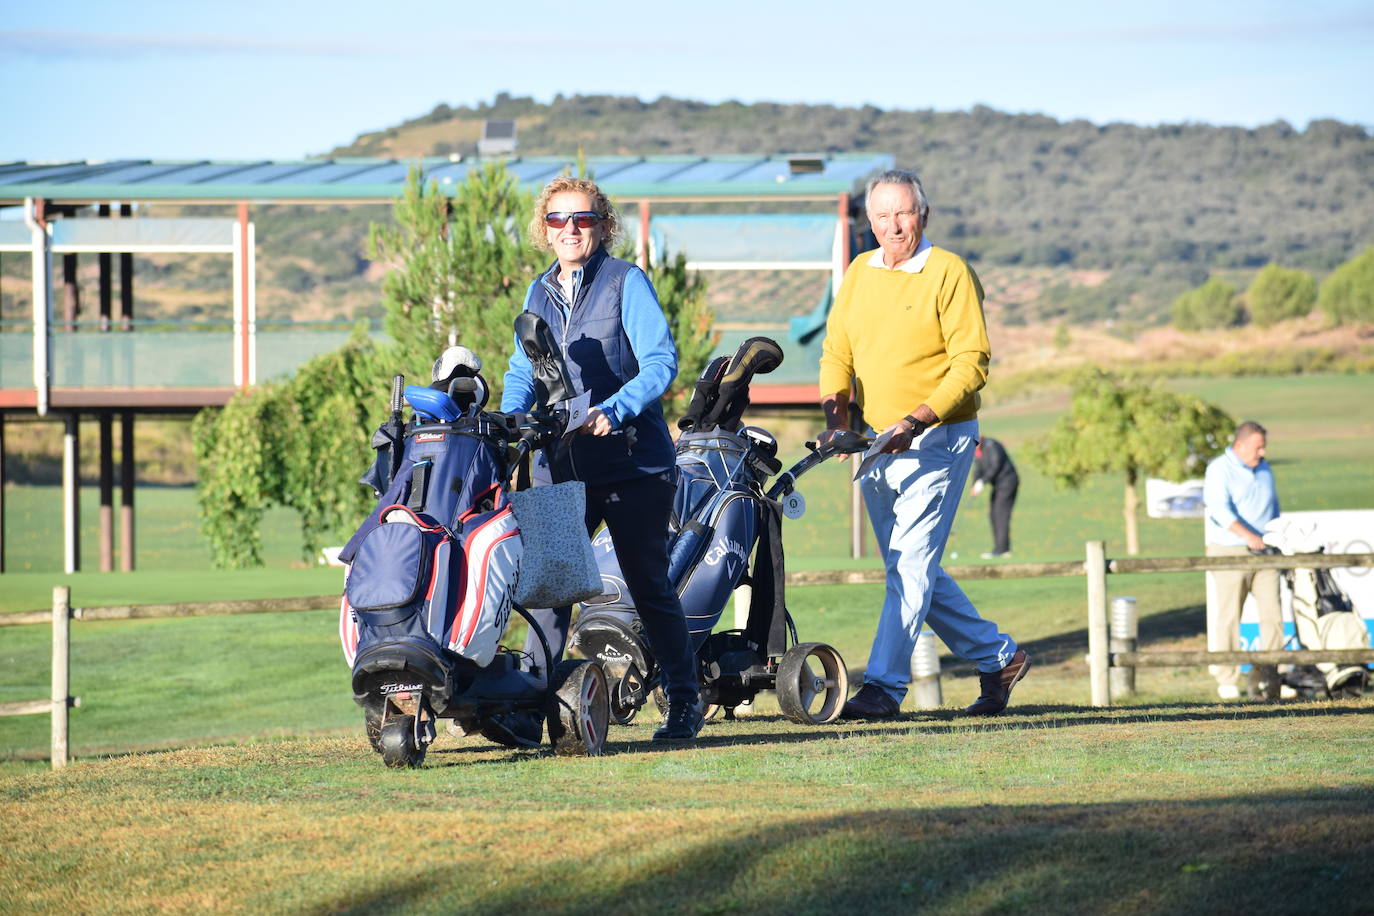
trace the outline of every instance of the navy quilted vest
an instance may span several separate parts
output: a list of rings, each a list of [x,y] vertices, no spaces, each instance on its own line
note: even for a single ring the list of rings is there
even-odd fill
[[[621,301],[626,276],[635,266],[605,253],[604,247],[595,252],[583,269],[582,282],[567,321],[553,291],[557,288],[556,263],[534,283],[526,308],[544,319],[560,342],[570,379],[576,392],[590,391],[593,405],[606,400],[639,372],[638,363],[621,321]],[[576,479],[591,484],[604,484],[672,470],[676,458],[660,402],[654,401],[641,414],[622,425],[635,429],[635,442],[630,446],[625,435],[598,437],[583,434],[572,438],[572,445],[551,470],[554,482]]]

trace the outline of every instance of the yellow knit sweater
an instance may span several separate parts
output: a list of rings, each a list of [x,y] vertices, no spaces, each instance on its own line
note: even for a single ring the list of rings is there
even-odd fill
[[[975,273],[960,257],[934,246],[920,273],[870,266],[870,253],[861,254],[850,265],[829,316],[820,367],[820,396],[848,392],[851,375],[856,380],[857,398],[869,425],[880,431],[925,404],[946,424],[975,418],[980,401],[977,392],[986,382],[991,352],[982,308],[983,290]]]

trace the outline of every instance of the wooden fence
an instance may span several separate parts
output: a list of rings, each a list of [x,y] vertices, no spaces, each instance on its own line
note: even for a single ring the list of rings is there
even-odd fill
[[[1180,651],[1143,652],[1111,650],[1107,608],[1107,575],[1112,574],[1184,572],[1236,569],[1265,569],[1374,567],[1374,554],[1322,554],[1231,557],[1107,558],[1103,541],[1087,542],[1084,562],[1016,563],[944,567],[956,580],[973,580],[1084,576],[1087,584],[1088,656],[1092,706],[1110,706],[1110,669],[1218,664],[1357,663],[1374,661],[1374,648],[1348,650],[1239,652]],[[71,607],[69,587],[54,587],[52,609],[0,614],[0,627],[52,623],[52,690],[49,698],[0,704],[0,716],[50,713],[52,720],[52,765],[55,770],[68,763],[69,709],[80,705],[80,699],[70,695],[70,621],[168,618],[318,610],[338,606],[339,595],[210,602]],[[874,584],[886,581],[883,569],[795,571],[787,575],[787,586]]]

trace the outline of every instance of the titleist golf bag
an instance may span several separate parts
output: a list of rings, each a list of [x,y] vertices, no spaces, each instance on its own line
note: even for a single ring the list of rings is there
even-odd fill
[[[741,424],[753,375],[772,371],[781,363],[783,352],[773,340],[761,337],[748,339],[733,356],[716,358],[702,372],[686,415],[680,420],[676,464],[678,480],[672,517],[669,578],[679,594],[699,663],[703,703],[725,709],[727,717],[763,689],[775,689],[784,713],[800,723],[832,722],[847,696],[847,673],[836,650],[822,643],[800,643],[785,604],[781,498],[790,494],[796,478],[828,456],[862,449],[866,441],[855,435],[808,455],[765,492],[766,482],[781,470],[775,438],[763,428]],[[628,723],[658,680],[658,669],[644,638],[608,532],[601,531],[592,542],[602,577],[603,595],[586,601],[570,633],[570,645],[585,657],[600,660],[608,672],[613,720]],[[752,586],[748,622],[742,630],[714,631],[726,606],[741,583]]]
[[[400,375],[393,382],[392,415],[373,438],[378,459],[363,480],[378,493],[378,502],[339,555],[348,568],[339,632],[352,673],[353,698],[363,708],[367,737],[388,766],[419,766],[435,736],[435,719],[452,718],[459,732],[488,731],[496,717],[521,709],[546,713],[550,741],[560,754],[597,754],[604,742],[607,707],[604,673],[596,663],[572,661],[549,673],[524,666],[522,656],[499,646],[512,612],[528,617],[515,600],[522,573],[529,565],[507,487],[513,465],[531,446],[552,443],[562,431],[557,412],[533,412],[523,425],[506,415],[483,411],[487,391],[476,356],[464,350],[467,365],[448,366],[453,347],[436,363],[434,387],[405,386]],[[403,403],[413,408],[410,422],[403,422]]]

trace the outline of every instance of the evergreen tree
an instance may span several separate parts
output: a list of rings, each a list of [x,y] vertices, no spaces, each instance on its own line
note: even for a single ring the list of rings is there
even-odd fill
[[[1256,274],[1246,294],[1247,305],[1252,321],[1260,327],[1267,327],[1285,319],[1301,317],[1310,313],[1316,301],[1317,295],[1316,283],[1312,276],[1301,270],[1283,268],[1271,262]]]
[[[1235,289],[1217,277],[1212,277],[1200,286],[1179,296],[1172,304],[1173,323],[1178,329],[1189,331],[1233,326],[1239,322],[1239,311],[1235,303]]]
[[[1374,247],[1370,247],[1337,268],[1322,284],[1318,302],[1331,324],[1374,321]]]

